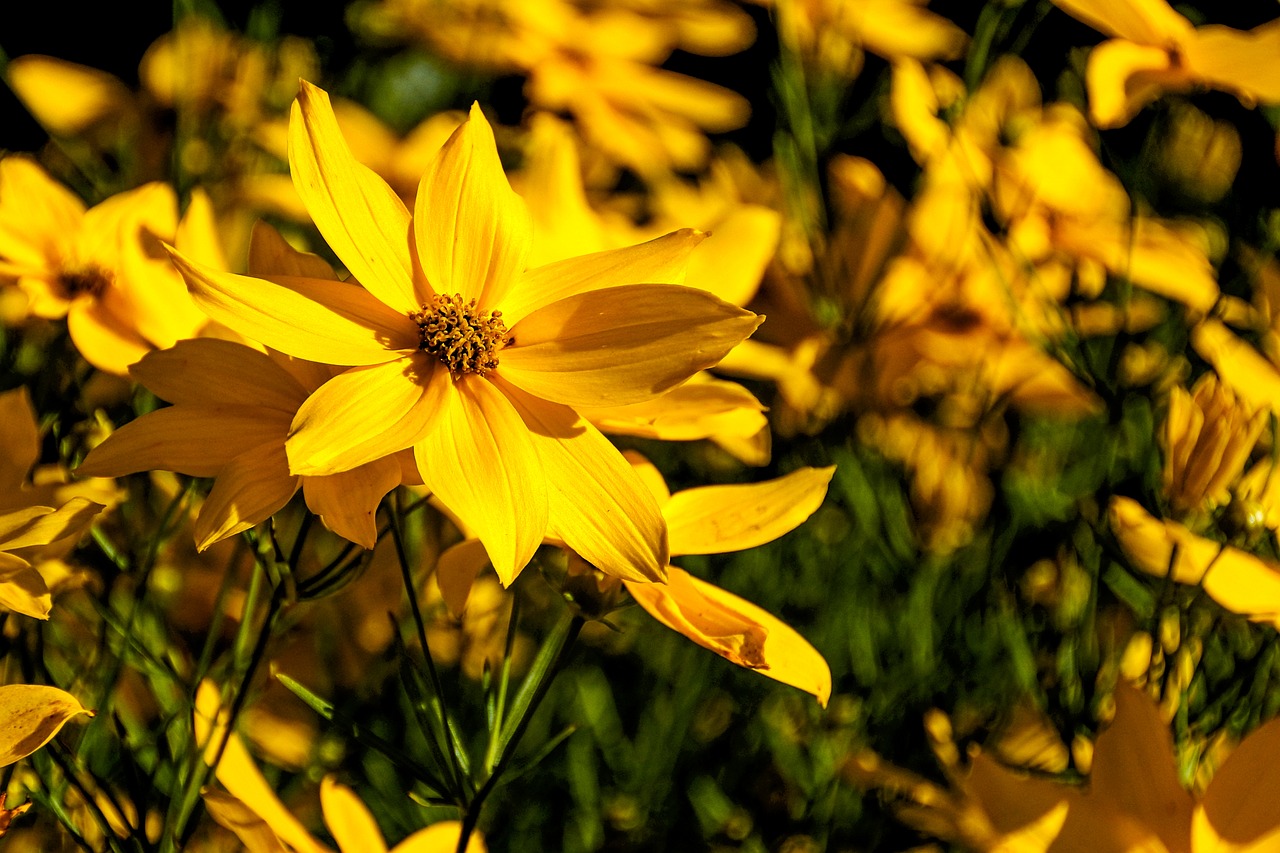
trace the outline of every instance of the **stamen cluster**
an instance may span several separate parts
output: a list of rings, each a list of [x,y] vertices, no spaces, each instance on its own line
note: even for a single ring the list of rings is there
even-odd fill
[[[437,357],[455,377],[465,373],[473,373],[483,376],[498,366],[497,351],[511,342],[500,311],[483,312],[479,310],[475,299],[465,302],[460,294],[434,296],[417,311],[410,312],[409,316],[420,328],[420,349]]]
[[[110,274],[95,265],[86,268],[65,271],[59,277],[59,282],[65,290],[68,299],[84,294],[91,296],[98,296],[110,285]]]

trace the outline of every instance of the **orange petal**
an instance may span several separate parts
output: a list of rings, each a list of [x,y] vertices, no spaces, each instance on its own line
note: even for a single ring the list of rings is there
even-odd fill
[[[328,381],[310,396],[294,417],[287,445],[291,468],[295,473],[311,476],[334,474],[391,455],[412,445],[425,435],[436,415],[448,376],[447,371],[423,357],[409,357],[382,364],[352,368]]]
[[[756,670],[770,678],[813,694],[825,708],[832,689],[831,670],[822,655],[791,627],[757,606],[672,566],[668,568],[668,582],[664,584],[627,583],[627,588],[644,609],[665,625],[736,664]]]
[[[523,199],[513,192],[501,166],[491,128],[477,104],[473,104],[468,120],[454,132],[423,177],[416,198],[413,226],[418,256],[429,286],[439,294],[460,294],[464,300],[477,299],[482,312],[502,307],[503,298],[524,269],[532,234],[531,218]]]
[[[1255,730],[1238,745],[1216,771],[1193,816],[1192,831],[1192,850],[1246,850],[1258,851],[1275,849],[1280,839],[1280,814],[1274,807],[1276,793],[1280,788],[1280,763],[1275,760],[1280,751],[1280,719],[1274,719]]]
[[[376,512],[383,497],[401,483],[400,463],[391,455],[349,470],[326,476],[302,478],[304,496],[308,507],[329,529],[366,549],[372,549],[377,541]]]
[[[283,447],[278,442],[253,448],[237,456],[218,473],[213,487],[201,508],[194,531],[198,551],[203,551],[216,542],[262,523],[286,505],[299,486],[299,477],[290,474]]]
[[[671,555],[722,553],[750,548],[772,541],[803,523],[821,505],[835,468],[831,466],[823,468],[801,468],[781,478],[754,484],[699,487],[675,493],[663,506],[662,512],[667,521]]]
[[[699,370],[713,366],[734,346],[750,335],[764,318],[724,302],[701,290],[679,286],[636,284],[577,294],[532,312],[510,330],[514,343],[500,352],[502,378],[537,396],[556,402],[580,406],[623,405],[653,398],[684,381]]]
[[[74,497],[56,509],[41,506],[27,507],[0,514],[0,548],[10,550],[33,546],[46,545],[65,538],[81,534],[102,509],[102,505],[82,497]]]
[[[476,578],[479,574],[490,562],[482,543],[477,539],[466,539],[448,548],[441,554],[437,563],[436,574],[437,585],[450,612],[456,618],[461,618],[465,611],[467,598]]]
[[[24,385],[0,394],[0,446],[5,450],[0,456],[0,488],[15,490],[24,484],[32,467],[38,460],[40,450],[39,435],[29,392]]]
[[[662,580],[668,557],[666,546],[666,525],[654,497],[618,450],[601,434],[571,408],[537,399],[498,379],[494,382],[515,406],[526,425],[547,476],[549,508],[549,533],[606,574],[633,581]]]
[[[421,301],[414,292],[414,272],[409,243],[410,216],[402,201],[380,177],[354,159],[335,120],[327,93],[305,81],[300,81],[299,93],[291,112],[289,135],[290,168],[296,188],[321,234],[356,279],[386,306],[398,313],[417,309]]]
[[[444,392],[438,405],[439,415],[427,435],[413,446],[424,484],[482,541],[503,584],[508,586],[526,565],[546,534],[548,522],[548,478],[529,431],[510,401],[488,380],[468,374],[452,381],[442,370]]]

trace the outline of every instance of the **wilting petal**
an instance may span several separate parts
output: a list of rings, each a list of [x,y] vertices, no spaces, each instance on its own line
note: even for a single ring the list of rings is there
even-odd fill
[[[233,732],[227,738],[221,759],[215,769],[217,778],[228,791],[262,818],[275,833],[298,853],[331,853],[315,840],[281,802],[250,756],[240,737]],[[204,680],[198,688],[193,717],[195,740],[205,751],[205,761],[211,764],[217,754],[226,729],[226,715],[221,708],[220,690],[210,681]]]
[[[29,755],[48,743],[69,720],[80,715],[94,716],[94,712],[83,707],[73,695],[54,687],[39,685],[11,684],[0,686],[0,767],[7,766]]]
[[[457,380],[444,381],[438,417],[425,437],[413,446],[424,484],[482,540],[503,585],[509,585],[529,561],[547,532],[548,502],[547,474],[526,426],[509,400],[487,380],[468,374]]]
[[[498,379],[497,385],[515,406],[526,425],[548,478],[549,532],[601,571],[619,578],[635,581],[662,580],[667,561],[665,524],[655,499],[619,451],[581,416],[568,407],[539,400]]]
[[[532,224],[525,202],[511,189],[501,165],[491,129],[477,103],[473,104],[468,120],[453,133],[421,181],[416,200],[413,224],[418,256],[429,286],[438,294],[460,294],[464,300],[477,299],[482,312],[501,307],[505,294],[515,284],[524,268],[531,240]]]
[[[47,620],[51,609],[51,593],[44,579],[39,572],[24,560],[11,554],[0,552],[0,606],[8,610],[42,620]]]
[[[1169,520],[1159,521],[1146,512],[1137,502],[1125,497],[1114,497],[1109,510],[1111,527],[1122,548],[1135,568],[1157,577],[1168,577],[1180,583],[1201,585],[1207,594],[1228,610],[1260,623],[1280,624],[1280,568],[1244,551],[1196,535],[1184,526]]]
[[[535,310],[572,295],[628,284],[684,284],[692,251],[709,235],[693,229],[681,229],[650,241],[632,246],[563,259],[526,271],[517,286],[510,291],[501,304],[504,320],[510,327]]]
[[[357,285],[327,280],[283,277],[269,280],[225,273],[195,263],[172,251],[173,262],[182,273],[194,300],[207,315],[247,337],[299,358],[326,364],[366,365],[386,362],[418,346],[417,326],[404,314],[394,312]]]
[[[1197,851],[1238,850],[1262,851],[1275,849],[1280,841],[1280,813],[1274,808],[1275,792],[1280,789],[1280,763],[1275,760],[1280,751],[1280,719],[1274,719],[1255,730],[1238,745],[1216,771],[1192,817],[1192,849]]]
[[[698,487],[675,493],[664,505],[662,512],[667,520],[671,554],[712,554],[748,549],[773,540],[799,526],[821,505],[835,468],[831,466],[823,468],[802,468],[781,478],[754,484]]]
[[[308,508],[321,519],[325,526],[339,535],[368,549],[372,549],[377,543],[376,512],[383,497],[401,482],[400,465],[394,456],[388,456],[349,470],[326,476],[309,476],[302,479],[304,495]]]
[[[312,394],[298,411],[293,421],[287,446],[291,467],[294,473],[312,476],[338,473],[395,453],[412,445],[426,434],[440,405],[448,372],[425,357],[401,358],[385,364],[353,368],[331,379]]]
[[[402,201],[381,178],[353,158],[334,117],[327,93],[303,80],[290,117],[289,144],[290,170],[297,190],[322,236],[351,272],[381,303],[399,313],[415,310],[420,303],[413,288],[413,265],[409,246],[410,216]]]
[[[766,611],[718,587],[700,580],[675,567],[669,567],[667,584],[647,584],[627,583],[627,588],[644,609],[665,625],[736,664],[759,671],[763,675],[813,694],[822,706],[826,707],[832,688],[830,669],[823,656],[792,628]]]
[[[479,574],[490,562],[483,545],[478,539],[467,539],[448,548],[440,555],[436,569],[436,581],[442,597],[453,616],[459,618],[464,614],[466,603],[470,590]]]
[[[322,779],[320,794],[325,823],[342,851],[346,853],[386,853],[386,844],[371,813],[351,789],[336,782],[331,774]]]
[[[1180,849],[1189,833],[1193,798],[1180,785],[1170,732],[1154,702],[1124,681],[1119,681],[1115,691],[1116,713],[1112,723],[1097,737],[1090,779],[1090,798],[1119,810],[1155,831],[1169,850]]]
[[[29,507],[0,514],[0,548],[8,550],[49,544],[68,537],[80,535],[104,506],[82,497],[73,497],[56,510],[48,507]]]
[[[206,809],[215,822],[232,832],[244,845],[247,853],[290,853],[289,850],[265,821],[237,798],[213,789],[205,788],[201,793]]]
[[[213,487],[201,508],[194,531],[198,551],[203,551],[216,542],[257,525],[269,518],[289,501],[299,486],[299,477],[290,474],[283,446],[277,443],[254,447],[230,461],[218,474]]]
[[[165,470],[200,477],[214,477],[231,459],[252,448],[265,444],[280,444],[288,430],[288,415],[283,413],[271,418],[272,410],[251,406],[212,405],[208,406],[185,405],[161,409],[144,415],[121,428],[92,450],[77,470],[82,476],[117,476],[149,470]]]
[[[500,352],[502,378],[530,393],[555,402],[584,406],[623,405],[650,399],[683,382],[699,370],[714,366],[730,349],[751,334],[764,318],[719,300],[705,291],[677,285],[628,285],[571,296],[533,312],[510,329],[515,343]]]
[[[236,342],[210,338],[180,341],[170,349],[150,352],[130,368],[130,376],[160,398],[175,404],[198,405],[224,404],[261,407],[285,413],[291,418],[307,396],[307,390],[263,352]]]
[[[1269,409],[1280,415],[1280,371],[1251,346],[1232,333],[1226,326],[1216,319],[1207,319],[1192,329],[1191,342],[1195,350],[1214,367],[1220,377],[1242,401],[1255,408]]]

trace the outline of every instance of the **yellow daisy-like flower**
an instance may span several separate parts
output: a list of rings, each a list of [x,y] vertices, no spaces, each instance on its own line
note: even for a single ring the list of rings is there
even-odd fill
[[[320,232],[361,286],[293,275],[258,279],[222,273],[173,254],[197,302],[211,317],[256,341],[299,358],[351,367],[312,393],[294,418],[286,449],[293,474],[333,474],[412,446],[424,484],[481,539],[502,580],[510,584],[548,533],[633,581],[660,579],[666,562],[665,526],[656,504],[616,449],[575,411],[579,405],[623,405],[654,398],[719,360],[763,319],[699,290],[676,286],[697,234],[680,231],[639,246],[565,260],[526,271],[531,231],[528,210],[506,181],[489,126],[477,107],[448,141],[422,180],[412,214],[384,182],[354,160],[339,131],[326,93],[304,81],[292,112],[289,159],[294,182]]]

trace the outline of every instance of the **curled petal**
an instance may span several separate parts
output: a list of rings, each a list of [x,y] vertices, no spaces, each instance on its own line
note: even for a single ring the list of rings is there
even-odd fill
[[[198,550],[203,551],[216,542],[257,525],[273,515],[289,501],[299,486],[299,477],[290,474],[283,446],[277,443],[255,447],[237,456],[218,473],[214,486],[201,508],[194,530]]]
[[[400,464],[394,456],[387,456],[349,470],[325,476],[303,477],[302,482],[305,499],[308,507],[329,529],[366,549],[372,549],[377,543],[376,512],[383,497],[401,482]]]
[[[48,507],[29,507],[0,514],[0,549],[11,550],[26,547],[46,545],[68,537],[81,535],[104,506],[82,497],[74,497],[55,510]]]

